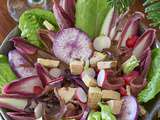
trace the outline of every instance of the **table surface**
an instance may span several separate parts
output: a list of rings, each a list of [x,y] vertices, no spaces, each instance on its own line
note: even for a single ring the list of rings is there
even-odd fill
[[[0,20],[1,18],[0,25],[0,43],[4,40],[5,36],[9,33],[10,30],[11,32],[11,28],[12,29],[16,26],[16,22],[14,22],[14,21],[9,15],[8,10],[7,12],[7,8],[6,1],[8,0],[0,0]],[[140,0],[136,0],[135,4],[132,9],[138,11],[143,11],[143,9],[142,4],[138,1]]]

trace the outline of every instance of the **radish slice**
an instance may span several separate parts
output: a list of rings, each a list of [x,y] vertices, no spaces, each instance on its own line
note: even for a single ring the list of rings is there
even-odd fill
[[[102,51],[107,48],[110,48],[111,44],[111,39],[109,37],[105,36],[100,36],[98,37],[94,40],[93,45],[96,50],[101,52]]]
[[[57,68],[52,68],[51,70],[50,68],[49,75],[52,75],[50,76],[56,78],[60,77],[63,73],[63,71],[61,69]]]
[[[43,90],[43,88],[41,80],[38,78],[40,77],[34,76],[31,77],[23,78],[12,82],[4,87],[3,92],[3,93],[8,94],[18,94],[26,96],[31,96],[29,97],[34,96],[40,94],[41,94],[41,93]]]
[[[107,15],[102,26],[101,33],[100,31],[101,35],[104,35],[109,36],[109,34],[111,30],[112,22],[114,21],[112,21],[115,15],[115,11],[113,7],[112,10],[111,8]]]
[[[140,12],[135,12],[135,13],[128,21],[123,29],[122,34],[122,39],[119,41],[118,46],[119,47],[126,47],[126,43],[127,39],[132,37],[133,36],[137,35],[138,34],[139,24],[140,26],[140,21],[143,17],[144,19],[144,14]]]
[[[141,37],[136,41],[138,41],[136,45],[135,46],[134,50],[133,51],[133,55],[135,55],[138,59],[144,52],[144,50],[145,52],[147,48],[151,47],[151,46],[153,43],[155,39],[156,34],[156,30],[154,29],[150,29],[152,28],[148,29],[141,35]]]
[[[76,93],[76,97],[80,102],[85,103],[87,102],[87,96],[84,90],[80,87],[78,89],[77,87]]]
[[[33,112],[32,110],[35,106],[36,105],[35,102],[30,99],[26,98],[27,97],[13,96],[0,96],[0,107],[3,108],[15,111],[25,112],[23,111],[29,112]],[[33,108],[30,108],[31,107]]]
[[[81,79],[82,78],[86,75],[91,76],[89,77],[95,78],[96,74],[95,70],[93,68],[89,68],[85,70],[84,70],[81,75]]]
[[[139,110],[137,102],[135,97],[131,96],[125,96],[124,98],[123,96],[122,102],[123,100],[120,116],[119,115],[118,120],[137,120],[138,112]]]
[[[71,60],[77,59],[81,60],[81,59],[85,61],[88,60],[91,55],[92,55],[91,40],[86,34],[78,29],[74,28],[67,28],[69,29],[64,29],[57,34],[53,42],[53,49],[55,56],[65,63],[69,64]]]
[[[105,70],[100,70],[100,72],[98,74],[97,79],[97,83],[99,87],[102,87],[104,83],[107,78]]]

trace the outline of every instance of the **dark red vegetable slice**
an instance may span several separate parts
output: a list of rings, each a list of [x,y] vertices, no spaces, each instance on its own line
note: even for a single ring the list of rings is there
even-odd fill
[[[73,59],[81,59],[86,60],[92,55],[91,42],[90,38],[83,32],[78,29],[74,28],[67,28],[69,29],[65,29],[59,32],[55,38],[55,40],[53,42],[53,49],[55,56],[66,63],[68,63]]]
[[[7,112],[7,115],[13,120],[35,120],[34,114],[32,113],[18,112]]]
[[[18,94],[29,97],[30,95],[30,97],[34,97],[40,94],[43,90],[42,82],[41,81],[38,76],[30,76],[32,77],[23,78],[12,82],[4,87],[3,92],[3,93],[8,94]]]
[[[35,75],[37,74],[36,71],[36,70],[31,63],[26,60],[28,59],[25,59],[17,50],[13,50],[9,52],[8,55],[9,62],[12,68],[18,77],[23,78]]]

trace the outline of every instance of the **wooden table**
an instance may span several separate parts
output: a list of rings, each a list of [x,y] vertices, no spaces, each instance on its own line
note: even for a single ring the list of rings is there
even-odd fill
[[[12,28],[13,29],[16,25],[16,24],[13,19],[9,16],[7,9],[6,1],[8,0],[0,0],[0,43],[2,42],[5,37],[9,32]],[[143,8],[141,2],[140,4],[139,0],[136,0],[136,2],[132,9],[138,11],[142,11],[143,13]]]

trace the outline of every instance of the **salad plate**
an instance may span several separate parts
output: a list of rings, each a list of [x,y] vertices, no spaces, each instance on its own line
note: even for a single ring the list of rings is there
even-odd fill
[[[0,80],[1,78],[0,87],[1,92],[0,99],[0,111],[1,115],[4,120],[23,120],[73,120],[133,120],[157,120],[160,107],[159,69],[160,48],[160,44],[156,37],[156,30],[152,28],[148,28],[144,26],[141,20],[145,18],[143,13],[139,12],[130,13],[123,8],[119,12],[112,6],[104,0],[100,2],[99,6],[94,6],[98,4],[89,0],[90,4],[85,4],[83,0],[78,0],[76,3],[75,0],[61,2],[54,0],[53,8],[53,12],[38,8],[25,11],[20,17],[18,26],[13,29],[8,35],[0,47]],[[98,7],[96,12],[93,6]],[[91,11],[93,14],[91,17]]]

